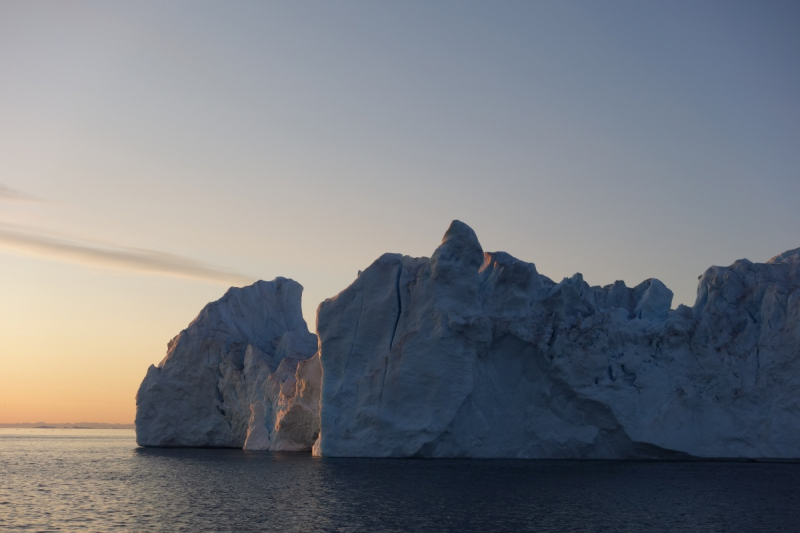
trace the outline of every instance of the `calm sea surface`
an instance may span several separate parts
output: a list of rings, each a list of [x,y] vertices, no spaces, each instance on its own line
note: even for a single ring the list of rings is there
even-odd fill
[[[0,531],[328,531],[332,532],[495,531],[703,531],[800,531],[800,464],[774,463],[694,463],[459,460],[385,460],[313,458],[306,454],[180,449],[164,450],[136,448],[133,430],[56,430],[0,429]]]

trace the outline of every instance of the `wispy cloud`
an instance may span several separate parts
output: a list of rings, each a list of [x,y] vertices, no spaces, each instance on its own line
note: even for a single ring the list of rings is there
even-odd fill
[[[242,285],[252,283],[254,279],[237,273],[214,267],[192,259],[167,253],[145,249],[113,246],[99,243],[68,239],[58,236],[38,232],[22,227],[6,225],[0,225],[0,250],[26,255],[33,255],[66,262],[112,268],[121,270],[198,279],[223,284]]]
[[[12,201],[35,202],[40,201],[40,199],[17,190],[2,184],[0,184],[0,200]]]

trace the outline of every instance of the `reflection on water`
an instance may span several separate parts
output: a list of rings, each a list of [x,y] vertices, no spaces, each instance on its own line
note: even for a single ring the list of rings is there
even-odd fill
[[[791,531],[800,529],[800,464],[777,463],[676,463],[628,462],[318,459],[299,453],[246,452],[239,450],[150,449],[136,448],[131,430],[24,430],[0,429],[0,530],[61,531],[329,531],[333,532],[484,531]]]

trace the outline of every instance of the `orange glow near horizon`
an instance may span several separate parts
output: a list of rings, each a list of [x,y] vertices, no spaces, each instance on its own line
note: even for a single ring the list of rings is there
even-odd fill
[[[122,275],[54,262],[4,256],[0,290],[4,296],[0,314],[3,331],[0,337],[0,423],[46,422],[51,423],[98,422],[113,423],[132,423],[135,415],[135,394],[148,366],[163,359],[168,341],[190,322],[205,303],[221,296],[226,288],[209,284],[155,277]],[[39,281],[25,283],[22,270],[37,275],[27,277]]]

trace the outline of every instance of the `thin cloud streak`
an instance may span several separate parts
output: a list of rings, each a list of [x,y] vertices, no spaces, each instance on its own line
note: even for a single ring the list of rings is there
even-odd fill
[[[26,255],[38,256],[65,262],[104,267],[142,273],[165,275],[195,279],[223,284],[243,285],[253,283],[255,279],[198,262],[192,259],[158,251],[135,248],[117,247],[81,241],[73,241],[49,235],[0,226],[0,250]]]
[[[12,201],[31,202],[36,202],[40,201],[40,199],[14,189],[5,185],[0,184],[0,200]]]

